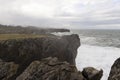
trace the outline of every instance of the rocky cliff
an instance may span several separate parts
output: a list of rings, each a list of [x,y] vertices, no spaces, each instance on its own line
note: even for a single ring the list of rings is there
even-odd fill
[[[120,80],[120,58],[118,58],[114,63],[111,68],[111,69],[108,80]]]
[[[83,76],[81,72],[77,71],[76,67],[71,65],[68,64],[70,63],[65,62],[61,62],[56,58],[49,57],[49,58],[44,59],[40,61],[33,61],[25,71],[19,76],[18,76],[16,80],[86,80]]]
[[[100,71],[95,69],[96,68],[89,67],[85,68],[82,72],[77,70],[77,69],[75,66],[75,59],[77,55],[77,49],[80,45],[80,40],[78,35],[74,34],[70,35],[60,37],[52,35],[44,35],[35,37],[23,38],[25,37],[19,38],[21,37],[17,38],[1,39],[0,42],[0,80],[100,80],[101,76],[102,77],[103,72],[101,69]]]
[[[54,57],[58,57],[59,60],[63,61],[67,61],[71,64],[75,64],[75,58],[77,54],[77,49],[80,45],[80,40],[78,36],[79,35],[74,34],[72,35],[59,37],[55,36],[47,36],[45,35],[44,37],[36,38],[19,39],[3,40],[0,41],[0,58],[5,61],[12,61],[16,63],[17,63],[21,64],[26,63],[24,64],[29,63],[34,60],[41,60],[43,58],[50,57],[48,56]]]
[[[79,35],[74,34],[72,35],[59,37],[57,36],[47,36],[45,35],[44,37],[30,38],[15,39],[1,40],[0,41],[0,51],[1,67],[5,68],[5,70],[10,71],[6,69],[7,66],[8,68],[8,69],[12,70],[10,66],[12,65],[16,66],[14,75],[10,75],[8,78],[11,80],[16,78],[16,76],[20,75],[28,66],[29,64],[35,60],[40,60],[44,58],[50,57],[56,57],[61,61],[66,61],[71,64],[75,65],[75,60],[77,53],[77,49],[80,45],[80,40],[78,36]],[[5,72],[5,75],[1,76],[1,79],[7,78],[4,76],[10,73],[9,72]],[[4,71],[4,69],[2,69],[1,72],[2,74]],[[4,64],[6,65],[1,65]]]

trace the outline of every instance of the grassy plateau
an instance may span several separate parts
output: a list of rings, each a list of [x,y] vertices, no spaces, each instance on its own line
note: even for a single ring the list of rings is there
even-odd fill
[[[0,34],[0,40],[4,40],[15,39],[19,39],[32,38],[36,38],[45,37],[47,35],[42,35],[30,34]]]

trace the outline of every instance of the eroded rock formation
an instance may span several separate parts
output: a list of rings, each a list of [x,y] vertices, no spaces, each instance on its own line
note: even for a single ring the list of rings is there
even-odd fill
[[[66,62],[62,62],[58,61],[58,60],[57,58],[53,58],[49,57],[49,58],[44,59],[40,61],[36,61],[32,62],[28,68],[19,76],[18,76],[16,80],[85,80],[85,78],[83,77],[81,72],[77,71],[76,67],[74,66],[68,65],[70,64]]]
[[[14,63],[15,62],[5,62],[1,60],[0,61],[0,80],[7,80],[11,77],[17,73],[17,69],[19,68],[19,65]]]
[[[84,77],[88,80],[100,80],[103,75],[103,70],[101,69],[100,71],[92,67],[87,67],[83,69],[82,73]]]
[[[0,80],[98,80],[101,78],[102,74],[103,73],[93,68],[92,69],[91,73],[88,71],[87,70],[88,68],[84,70],[83,71],[82,73],[76,69],[75,64],[75,60],[77,53],[77,49],[80,45],[80,40],[78,35],[74,34],[73,35],[61,36],[63,37],[53,36],[52,35],[46,36],[46,35],[39,38],[35,38],[19,39],[4,40],[0,40]]]
[[[111,69],[108,80],[120,80],[120,58],[118,58],[114,63],[111,68]]]
[[[6,69],[1,69],[0,71],[4,72],[4,70],[6,70],[8,71],[8,74],[6,71],[5,74],[2,75],[0,79],[2,80],[7,77],[5,75],[6,75],[8,75],[9,72],[6,68],[5,65],[9,63],[10,66],[14,64],[15,65],[17,64],[18,66],[15,71],[16,71],[15,74],[11,75],[8,78],[10,79],[5,79],[6,80],[15,80],[17,76],[19,76],[29,65],[32,62],[36,60],[40,60],[44,58],[50,57],[56,57],[61,61],[66,61],[71,64],[74,65],[75,65],[75,58],[77,54],[77,49],[80,45],[80,40],[78,35],[74,34],[73,35],[63,36],[62,37],[54,36],[51,35],[38,38],[34,38],[20,39],[3,40],[0,40],[0,55],[1,63],[0,61],[1,67],[5,67],[5,68]],[[3,66],[3,61],[6,64],[4,65]],[[10,69],[11,71],[11,68],[7,68]]]
[[[6,40],[0,41],[0,58],[6,61],[14,61],[16,63],[22,63],[20,64],[26,63],[24,64],[29,63],[34,60],[41,60],[43,58],[49,57],[49,56],[53,57],[57,57],[58,59],[62,61],[66,61],[70,63],[71,64],[75,64],[75,58],[77,54],[77,49],[80,45],[80,40],[78,36],[79,35],[74,34],[72,35],[60,37],[54,36],[48,36],[39,38],[23,39],[15,40],[17,39],[11,40]]]

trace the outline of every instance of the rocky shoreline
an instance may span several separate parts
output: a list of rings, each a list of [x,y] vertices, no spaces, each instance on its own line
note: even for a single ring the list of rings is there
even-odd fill
[[[103,74],[103,70],[98,70],[92,67],[87,67],[82,70],[84,71],[78,71],[75,65],[75,59],[77,55],[77,50],[80,45],[80,40],[78,35],[76,34],[71,34],[73,35],[59,36],[55,36],[51,35],[38,38],[39,37],[35,38],[15,39],[4,40],[0,40],[0,80],[100,80]],[[120,74],[119,66],[119,62],[117,60],[114,65],[112,67],[109,79],[107,80],[119,80]],[[113,77],[111,76],[115,75],[118,77]],[[118,72],[115,71],[117,70]]]

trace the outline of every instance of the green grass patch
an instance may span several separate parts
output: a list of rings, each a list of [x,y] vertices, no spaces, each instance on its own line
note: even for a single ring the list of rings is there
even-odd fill
[[[35,38],[46,37],[46,35],[42,35],[30,34],[0,34],[0,40],[4,40],[15,39],[20,39],[31,38]]]

